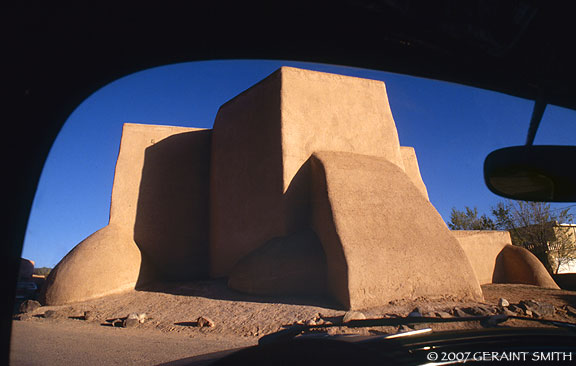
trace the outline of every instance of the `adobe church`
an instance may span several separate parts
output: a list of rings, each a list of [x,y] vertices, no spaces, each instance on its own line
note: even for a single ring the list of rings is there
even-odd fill
[[[229,287],[242,292],[259,295],[324,293],[347,309],[366,309],[400,299],[447,297],[482,301],[481,283],[521,283],[558,288],[539,261],[527,250],[512,245],[508,232],[450,231],[429,200],[419,169],[415,150],[400,144],[384,82],[287,67],[283,67],[220,107],[212,129],[132,124],[124,125],[113,185],[109,224],[84,240],[68,253],[50,274],[41,299],[46,305],[58,305],[87,300],[132,289],[152,281],[189,281],[212,278],[227,278]]]

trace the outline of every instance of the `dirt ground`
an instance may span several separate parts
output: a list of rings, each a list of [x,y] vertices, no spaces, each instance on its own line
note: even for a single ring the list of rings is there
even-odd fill
[[[140,291],[131,291],[90,301],[63,306],[49,306],[37,308],[27,320],[14,321],[12,352],[13,363],[17,365],[40,365],[45,360],[58,361],[48,355],[53,353],[73,357],[78,350],[70,347],[76,345],[74,339],[87,338],[91,340],[80,346],[86,349],[84,355],[88,357],[91,348],[105,348],[111,356],[116,350],[131,357],[113,357],[104,363],[111,364],[157,364],[185,357],[256,344],[259,337],[282,329],[297,322],[318,321],[338,323],[346,311],[328,299],[320,297],[280,297],[270,298],[245,295],[228,289],[223,281],[211,280],[188,283],[157,284]],[[405,316],[417,306],[425,316],[435,316],[438,311],[451,312],[455,307],[466,308],[480,305],[497,310],[498,298],[504,298],[514,305],[523,300],[533,300],[554,305],[557,311],[546,319],[576,322],[576,317],[565,309],[567,305],[576,307],[576,291],[546,289],[527,285],[511,285],[491,284],[482,286],[485,299],[484,303],[463,303],[450,298],[430,299],[400,300],[381,307],[362,310],[367,318]],[[395,333],[398,329],[391,327],[353,328],[339,327],[329,329],[330,333],[376,334]],[[112,325],[113,319],[122,318],[133,312],[146,314],[149,319],[133,328],[119,328]],[[483,327],[477,322],[425,325],[435,330]],[[509,320],[502,326],[547,326],[538,323],[519,320]],[[201,316],[214,320],[215,327],[198,327],[197,320]],[[42,316],[48,310],[55,310],[59,316],[47,319]],[[84,320],[84,311],[91,311],[95,319]],[[83,365],[90,365],[89,360],[84,360]],[[34,356],[39,363],[33,361]],[[96,364],[102,364],[101,359]]]

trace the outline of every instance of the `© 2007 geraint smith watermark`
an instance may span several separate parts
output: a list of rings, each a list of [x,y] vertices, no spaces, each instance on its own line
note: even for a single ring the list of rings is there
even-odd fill
[[[527,361],[544,362],[548,361],[553,362],[563,362],[576,360],[576,353],[572,352],[554,351],[504,351],[500,352],[490,351],[485,351],[483,352],[429,352],[426,357],[428,361],[446,362],[449,361],[488,361]]]

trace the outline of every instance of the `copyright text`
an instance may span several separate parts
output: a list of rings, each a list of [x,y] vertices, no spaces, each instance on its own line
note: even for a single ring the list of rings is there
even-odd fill
[[[466,361],[470,360],[477,361],[530,361],[541,362],[545,361],[556,362],[563,362],[576,360],[576,356],[571,352],[565,352],[555,351],[551,352],[535,351],[523,351],[505,352],[486,351],[482,352],[429,352],[427,355],[427,360],[432,361],[446,362],[447,361]]]

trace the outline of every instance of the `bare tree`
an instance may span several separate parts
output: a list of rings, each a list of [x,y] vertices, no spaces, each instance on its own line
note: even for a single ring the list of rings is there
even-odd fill
[[[460,211],[455,208],[452,208],[450,218],[450,222],[448,222],[448,225],[451,230],[493,230],[496,228],[494,223],[492,219],[485,215],[485,214],[479,217],[477,207],[471,208],[466,206],[464,211]]]
[[[573,221],[573,217],[568,209],[552,210],[549,203],[537,202],[513,201],[510,200],[498,203],[492,210],[497,228],[510,231],[513,244],[524,247],[532,252],[543,264],[551,274],[557,273],[560,267],[576,258],[576,250],[574,234],[572,230],[565,230],[560,224]]]
[[[573,225],[568,225],[558,224],[554,229],[555,237],[549,243],[551,258],[554,263],[554,273],[558,273],[561,268],[570,264],[576,260],[576,227]]]

